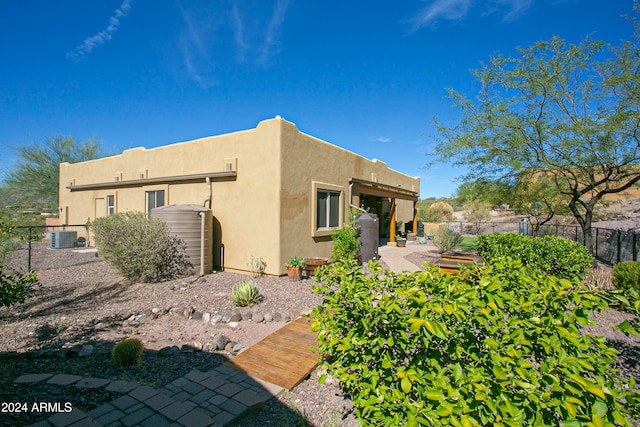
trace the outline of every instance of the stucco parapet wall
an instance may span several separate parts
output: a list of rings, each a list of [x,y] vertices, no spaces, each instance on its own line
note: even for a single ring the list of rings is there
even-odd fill
[[[152,184],[176,182],[194,181],[203,180],[207,178],[215,179],[234,178],[238,175],[236,171],[226,171],[222,172],[215,172],[174,176],[160,177],[108,182],[91,184],[72,185],[65,187],[71,191],[101,189],[104,188],[129,187],[142,186]]]

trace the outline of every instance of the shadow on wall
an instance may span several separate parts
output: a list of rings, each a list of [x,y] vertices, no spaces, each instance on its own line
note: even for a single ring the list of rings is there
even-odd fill
[[[213,216],[213,271],[224,271],[224,246],[222,243],[222,228],[220,223],[216,216]]]

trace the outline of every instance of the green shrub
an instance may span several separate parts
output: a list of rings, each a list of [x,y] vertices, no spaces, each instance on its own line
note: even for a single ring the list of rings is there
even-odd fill
[[[433,236],[433,241],[439,252],[442,253],[449,251],[457,246],[462,243],[463,237],[460,233],[454,231],[447,228],[441,228],[436,230]]]
[[[617,351],[606,346],[604,338],[581,334],[581,326],[591,323],[588,314],[607,305],[594,294],[587,292],[578,282],[547,276],[517,260],[504,259],[491,265],[469,267],[457,276],[428,271],[405,274],[385,272],[374,262],[369,263],[370,274],[366,274],[352,262],[337,263],[320,271],[314,291],[324,296],[323,304],[315,309],[313,329],[318,332],[318,352],[326,356],[322,367],[339,381],[354,404],[356,416],[363,426],[423,425],[432,426],[612,425],[630,425],[627,415],[638,416],[639,398],[634,379],[624,380],[616,367]]]
[[[190,274],[193,270],[185,251],[185,242],[169,233],[169,226],[162,220],[155,218],[148,219],[143,213],[135,212],[124,212],[94,220],[91,225],[94,235],[95,242],[100,254],[129,281],[153,282],[171,279]]]
[[[8,247],[4,245],[13,241],[10,236],[13,231],[13,227],[8,227],[0,218],[0,307],[13,305],[17,303],[23,303],[26,299],[34,294],[36,286],[40,286],[37,278],[34,272],[24,273],[5,274],[3,271],[3,263],[6,253],[5,249]]]
[[[349,258],[355,259],[360,248],[360,241],[354,221],[349,222],[345,222],[341,228],[334,231],[332,237],[332,244],[333,242],[331,260],[334,261],[343,260]]]
[[[571,280],[575,278],[582,281],[590,270],[594,258],[583,245],[557,236],[546,236],[542,238],[536,238],[515,233],[507,233],[503,234],[495,233],[488,235],[479,235],[477,243],[478,254],[484,258],[486,262],[491,263],[505,257],[509,257],[521,260],[525,266],[538,270],[544,274]]]
[[[235,285],[231,293],[231,297],[235,304],[239,306],[247,306],[251,305],[256,304],[260,301],[260,295],[257,287],[255,283],[251,281],[243,281]]]
[[[140,363],[143,352],[143,344],[138,338],[129,338],[117,343],[112,350],[112,360],[117,367],[128,367]]]
[[[612,273],[612,281],[616,288],[622,290],[633,290],[640,293],[640,262],[626,261],[628,262],[622,262],[614,265]]]

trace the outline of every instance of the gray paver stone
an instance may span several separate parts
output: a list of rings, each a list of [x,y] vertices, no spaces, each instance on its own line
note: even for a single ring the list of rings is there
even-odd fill
[[[117,410],[116,409],[116,408],[110,404],[106,403],[93,409],[87,413],[88,416],[95,419],[109,412]]]
[[[223,409],[226,411],[233,414],[233,415],[238,416],[245,412],[248,408],[248,407],[232,399],[230,399],[224,404]]]
[[[182,402],[186,401],[192,397],[192,395],[186,392],[182,391],[182,392],[175,394],[172,396],[171,397],[175,400],[181,402]]]
[[[237,373],[239,370],[229,366],[225,365],[221,365],[217,367],[212,371],[227,375],[231,375]]]
[[[114,392],[123,393],[128,393],[140,385],[133,382],[126,381],[122,381],[118,380],[120,381],[115,381],[110,384],[105,390]]]
[[[83,411],[77,409],[73,409],[70,413],[58,413],[49,418],[48,421],[53,425],[57,427],[66,427],[82,419],[87,417]]]
[[[130,414],[139,410],[142,408],[144,408],[146,406],[142,403],[138,402],[133,406],[128,408],[124,411],[126,414]]]
[[[218,393],[228,397],[231,397],[237,394],[243,390],[243,388],[237,384],[233,383],[227,383],[215,390]]]
[[[52,426],[47,420],[43,420],[36,423],[32,424],[31,424],[27,427],[50,427]]]
[[[133,406],[138,404],[137,400],[127,395],[118,398],[112,401],[111,404],[117,408],[124,411],[125,410]]]
[[[200,384],[205,387],[209,389],[214,390],[226,383],[227,381],[217,376],[212,376],[201,382]]]
[[[130,414],[121,419],[120,418],[120,422],[126,426],[132,426],[141,424],[145,419],[149,418],[155,414],[154,411],[146,407],[144,407]]]
[[[15,381],[14,379],[14,383],[36,383],[44,380],[49,378],[53,376],[53,374],[45,373],[41,374],[27,374],[19,376]]]
[[[193,382],[190,381],[189,383],[182,386],[181,389],[193,395],[194,395],[204,390],[206,388],[201,385],[197,383]]]
[[[111,423],[112,423],[125,417],[126,415],[125,413],[119,410],[115,409],[112,411],[104,414],[104,415],[97,417],[92,417],[95,418],[101,425],[105,425]]]
[[[94,389],[95,388],[99,388],[105,386],[110,383],[110,381],[106,379],[96,378],[84,378],[86,379],[82,379],[75,384],[77,387]]]
[[[185,379],[186,378],[197,383],[198,383],[204,380],[210,376],[210,374],[206,372],[203,372],[198,369],[194,369],[185,375]]]
[[[225,411],[224,411],[212,418],[215,426],[223,426],[227,424],[235,418],[234,415],[231,414]]]
[[[216,393],[211,390],[206,389],[190,398],[189,400],[197,404],[199,404],[207,400],[216,395]]]
[[[194,409],[178,419],[177,422],[190,427],[203,427],[211,425],[214,422],[212,418],[204,413],[197,409]]]
[[[157,389],[147,386],[141,386],[132,390],[128,395],[140,401],[144,401],[160,393]]]
[[[218,394],[210,399],[209,398],[209,403],[213,404],[219,407],[223,407],[224,404],[230,399],[225,396],[220,394]]]
[[[167,427],[172,425],[173,423],[172,421],[166,418],[159,414],[155,414],[155,415],[151,417],[144,421],[141,425],[144,427]]]
[[[173,381],[171,384],[178,387],[182,387],[184,385],[189,383],[190,381],[187,379],[183,377],[182,377]]]
[[[77,422],[70,425],[68,426],[71,427],[100,427],[103,425],[91,418],[83,418]]]
[[[170,405],[159,410],[159,413],[174,421],[191,411],[192,409],[190,406],[180,402],[175,402]]]
[[[156,411],[175,402],[175,400],[164,394],[160,393],[144,401],[145,404],[150,407]]]
[[[264,401],[259,394],[251,390],[244,390],[234,396],[233,395],[233,400],[237,401],[246,406],[250,408],[260,405],[264,403]]]
[[[83,379],[82,378],[81,376],[64,374],[59,374],[54,376],[47,381],[48,384],[63,385],[69,385],[77,382]]]

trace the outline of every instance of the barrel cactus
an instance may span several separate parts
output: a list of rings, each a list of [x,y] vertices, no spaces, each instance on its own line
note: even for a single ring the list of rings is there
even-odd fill
[[[137,364],[141,361],[143,350],[143,344],[138,338],[129,338],[117,343],[114,347],[112,353],[112,360],[117,367],[128,367]]]

